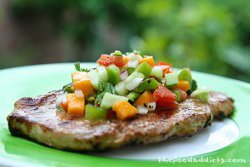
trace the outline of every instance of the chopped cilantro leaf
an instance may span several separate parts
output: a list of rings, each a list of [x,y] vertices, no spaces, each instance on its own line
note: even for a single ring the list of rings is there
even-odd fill
[[[63,91],[69,93],[74,93],[74,90],[71,83],[67,85],[66,84],[63,88]]]
[[[115,94],[115,89],[113,84],[108,82],[99,82],[98,87],[98,91],[95,101],[95,105],[99,106],[101,103],[103,97],[106,92],[108,92],[112,94]]]
[[[74,65],[76,70],[78,71],[85,72],[89,72],[90,70],[85,68],[81,68],[80,66],[80,62],[76,62]]]
[[[141,52],[143,51],[138,50],[134,50],[133,53],[140,55],[144,58],[146,56]]]

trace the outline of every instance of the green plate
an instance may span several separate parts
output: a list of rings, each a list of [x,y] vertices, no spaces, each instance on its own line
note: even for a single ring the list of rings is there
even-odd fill
[[[73,63],[69,64],[54,64],[31,66],[0,70],[0,77],[1,78],[0,87],[0,165],[17,166],[91,166],[141,166],[145,167],[152,166],[171,166],[175,163],[175,166],[212,166],[250,166],[250,123],[249,119],[250,115],[249,102],[250,104],[250,85],[246,83],[234,80],[213,75],[196,72],[193,72],[194,78],[198,81],[199,85],[206,85],[215,90],[227,93],[227,94],[235,99],[235,114],[230,118],[235,121],[239,128],[240,136],[231,144],[218,150],[203,154],[190,157],[186,157],[187,161],[178,162],[159,162],[158,160],[142,160],[113,158],[95,155],[89,155],[86,153],[77,153],[62,151],[37,144],[31,141],[16,137],[12,137],[9,133],[6,118],[9,113],[13,110],[13,105],[15,101],[22,97],[34,97],[46,93],[50,91],[59,89],[64,85],[70,82],[70,75],[74,70]],[[83,64],[86,68],[96,66],[92,62]],[[209,158],[210,162],[203,159],[205,157]],[[244,161],[238,162],[236,159],[241,159]],[[223,162],[228,160],[233,162]],[[189,159],[193,157],[193,161]]]

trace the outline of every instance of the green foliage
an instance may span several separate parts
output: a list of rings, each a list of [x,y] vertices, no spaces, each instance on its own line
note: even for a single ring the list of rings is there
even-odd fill
[[[121,1],[111,0],[51,0],[13,0],[12,4],[14,15],[21,20],[31,17],[46,17],[52,20],[59,32],[65,34],[74,41],[77,49],[81,52],[83,46],[91,51],[92,54],[97,56],[87,60],[94,61],[101,52],[111,53],[109,52],[115,49],[119,49],[123,51],[139,49],[145,53],[154,55],[158,60],[161,59],[168,61],[179,67],[187,66],[196,70],[225,75],[250,82],[250,4],[248,0],[223,0],[219,1],[215,0],[204,1],[188,0],[170,0],[166,1],[158,0]],[[113,35],[113,31],[109,34],[105,34],[108,25],[112,28],[108,31],[118,30],[123,38],[116,42],[124,41],[119,46],[122,48],[113,48],[116,46],[105,42],[102,36],[109,35]],[[83,58],[81,54],[79,58]]]
[[[241,33],[234,25],[238,23],[233,19],[239,13],[231,13],[230,8],[232,1],[225,1],[221,4],[211,1],[179,1],[175,3],[172,1],[145,1],[137,6],[137,16],[143,18],[151,22],[146,29],[142,29],[142,36],[143,42],[141,45],[141,49],[152,54],[162,55],[160,59],[164,58],[177,66],[188,66],[197,70],[226,75],[231,76],[230,72],[232,67],[236,70],[244,73],[249,74],[250,63],[249,58],[249,52],[243,51],[244,49],[239,42],[238,38]],[[234,48],[237,47],[239,51],[232,52],[232,48]],[[245,4],[238,1],[237,1],[237,4]],[[250,10],[250,6],[246,9]],[[223,5],[228,3],[228,5]]]
[[[203,68],[208,70],[211,72],[217,72],[221,69],[216,68],[223,64],[223,60],[217,58],[222,48],[232,43],[230,42],[234,39],[235,33],[232,26],[232,22],[228,16],[226,11],[207,1],[199,1],[199,3],[194,3],[197,1],[190,1],[186,2],[182,1],[182,4],[177,4],[169,3],[172,1],[162,1],[158,0],[156,4],[163,8],[162,10],[148,10],[151,5],[152,7],[152,1],[147,1],[142,5],[138,6],[139,16],[151,19],[154,23],[149,25],[144,31],[143,34],[144,43],[142,46],[142,50],[160,55],[164,55],[164,58],[172,62],[178,66],[190,66],[193,68],[199,69]]]

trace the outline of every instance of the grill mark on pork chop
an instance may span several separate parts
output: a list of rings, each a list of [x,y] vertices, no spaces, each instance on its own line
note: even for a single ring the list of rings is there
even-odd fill
[[[117,119],[94,121],[85,120],[84,118],[74,117],[68,115],[60,111],[56,111],[56,100],[58,96],[64,92],[60,91],[55,91],[36,98],[22,98],[16,102],[14,110],[7,118],[10,131],[12,135],[24,137],[38,142],[42,144],[60,149],[79,151],[87,151],[111,149],[117,148],[131,143],[142,144],[154,143],[174,137],[189,136],[194,134],[199,130],[211,124],[213,117],[210,107],[215,107],[216,103],[210,103],[210,105],[203,103],[197,99],[189,98],[180,104],[178,110],[170,110],[166,111],[162,110],[151,112],[145,115],[139,115],[132,119],[126,121],[122,121]],[[217,93],[212,96],[216,97]]]

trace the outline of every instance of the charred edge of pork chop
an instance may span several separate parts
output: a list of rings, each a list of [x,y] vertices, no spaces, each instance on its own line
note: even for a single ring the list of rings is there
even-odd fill
[[[213,113],[215,118],[221,120],[226,117],[230,116],[233,113],[234,109],[234,101],[230,96],[229,98],[226,94],[219,92],[213,92],[213,91],[209,93],[209,100],[208,102],[212,112]]]
[[[23,98],[16,102],[14,111],[7,117],[8,121],[9,129],[12,135],[24,137],[36,141],[45,145],[61,149],[79,151],[92,151],[110,149],[114,149],[131,143],[142,144],[154,143],[174,137],[189,136],[196,133],[199,130],[211,124],[213,117],[209,105],[203,103],[197,99],[188,98],[180,104],[178,110],[161,111],[151,112],[145,115],[139,115],[134,119],[123,121],[116,119],[101,121],[91,121],[80,118],[74,118],[66,116],[61,112],[56,110],[56,98],[62,92],[58,91],[59,92],[51,92],[45,95],[34,98]]]

